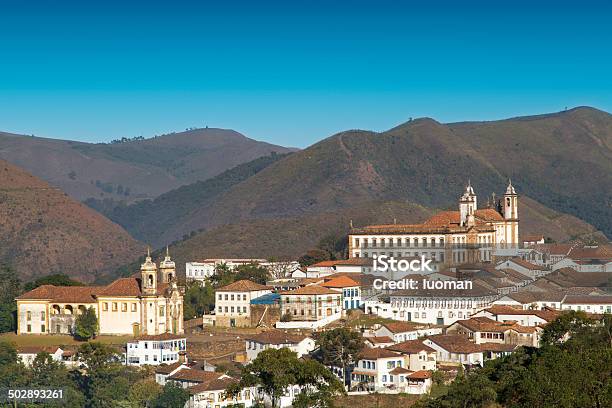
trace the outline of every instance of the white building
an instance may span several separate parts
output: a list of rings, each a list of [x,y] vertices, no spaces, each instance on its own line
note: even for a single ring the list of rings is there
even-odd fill
[[[215,291],[215,297],[216,325],[224,327],[247,327],[251,325],[251,300],[255,299],[272,292],[271,288],[248,280],[240,280],[220,288]]]
[[[444,264],[456,264],[481,261],[491,261],[493,247],[518,247],[519,241],[518,196],[510,182],[503,197],[494,208],[478,209],[477,198],[469,182],[460,200],[458,211],[445,211],[437,214],[422,224],[403,225],[399,224],[377,225],[351,229],[348,239],[349,258],[371,258],[382,255],[393,256],[397,258],[406,258],[423,256]]]
[[[321,286],[333,290],[338,291],[342,293],[342,305],[344,310],[347,310],[360,308],[361,304],[361,288],[359,283],[347,276],[339,276],[321,283]]]
[[[32,363],[38,354],[45,352],[49,354],[53,360],[59,362],[63,362],[63,357],[64,351],[62,348],[55,346],[18,346],[16,351],[18,359],[27,367],[31,366]]]
[[[568,295],[563,299],[562,306],[563,310],[569,310],[584,311],[588,313],[601,314],[608,313],[612,313],[612,296],[586,296]]]
[[[145,335],[127,342],[126,349],[126,361],[127,365],[141,366],[146,365],[175,364],[180,361],[186,353],[186,337],[183,335],[176,335],[168,333],[157,335]]]
[[[412,371],[416,371],[425,370],[432,371],[436,370],[436,351],[430,347],[424,344],[422,340],[409,340],[394,345],[388,346],[387,349],[401,354],[405,357],[405,367]]]
[[[287,348],[296,353],[299,358],[312,352],[315,348],[315,342],[312,338],[305,335],[295,334],[291,334],[281,330],[269,330],[258,334],[246,336],[245,343],[247,362],[254,360],[260,352],[269,349],[276,349]]]
[[[550,271],[543,267],[535,264],[533,264],[520,258],[513,258],[501,262],[497,264],[495,268],[498,270],[505,270],[510,269],[518,272],[533,279],[543,276],[550,272]]]
[[[399,290],[390,293],[390,304],[378,301],[366,301],[365,312],[369,314],[376,314],[383,317],[401,321],[408,321],[425,324],[442,325],[449,325],[458,320],[466,318],[478,311],[488,307],[500,296],[496,291],[474,284],[472,289],[458,290],[423,290],[419,289],[413,290]]]
[[[240,266],[253,264],[258,266],[265,267],[274,277],[284,277],[301,267],[297,261],[269,261],[265,259],[225,259],[218,258],[214,259],[206,259],[202,261],[186,262],[186,280],[194,280],[203,281],[214,274],[217,267],[221,265],[227,266],[230,270],[234,270]]]
[[[317,285],[310,285],[293,290],[280,292],[281,298],[281,321],[276,324],[276,328],[306,328],[315,329],[326,325],[340,318],[342,314],[342,293]]]
[[[491,318],[493,320],[500,322],[512,321],[522,326],[543,326],[557,318],[561,312],[550,309],[544,310],[527,310],[515,308],[511,306],[496,305],[473,314],[473,317],[478,317],[482,316]]]
[[[382,324],[378,327],[375,327],[372,331],[373,335],[379,337],[389,337],[396,343],[404,342],[410,340],[417,340],[419,337],[438,334],[443,330],[439,327],[428,327],[428,325],[419,324],[411,322],[396,321],[394,322],[387,322]]]

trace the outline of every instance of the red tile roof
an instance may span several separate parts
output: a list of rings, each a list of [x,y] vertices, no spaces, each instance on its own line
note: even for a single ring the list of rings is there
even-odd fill
[[[219,378],[206,381],[188,388],[187,391],[192,395],[198,394],[203,392],[216,391],[223,391],[227,389],[231,385],[238,383],[238,380],[230,377],[226,377],[224,378]]]
[[[366,347],[358,354],[358,359],[375,360],[381,358],[386,358],[399,357],[400,354],[392,351],[385,348],[370,348]]]
[[[346,276],[341,276],[336,278],[335,278],[325,282],[321,286],[329,288],[338,288],[353,287],[357,287],[361,285],[352,279]]]
[[[387,336],[375,336],[371,337],[364,337],[364,340],[367,341],[372,342],[370,343],[375,344],[394,343],[393,339]]]
[[[96,303],[95,296],[105,287],[87,286],[64,286],[42,285],[17,297],[17,300],[49,300],[53,302],[80,303]]]
[[[397,375],[401,374],[414,373],[411,371],[403,367],[397,367],[395,368],[389,372],[390,374]]]
[[[382,324],[382,326],[386,327],[389,331],[395,334],[407,332],[415,330],[424,326],[419,324],[408,322],[396,321],[398,322],[387,322]]]
[[[443,334],[426,337],[426,338],[449,352],[464,354],[468,354],[480,352],[481,350],[478,345],[469,341],[467,336],[455,334]]]
[[[427,370],[419,370],[421,371],[417,371],[409,375],[408,377],[412,379],[424,379],[431,378],[431,372]]]
[[[210,381],[218,378],[224,374],[220,373],[202,370],[198,369],[193,369],[183,368],[172,375],[167,379],[170,380],[183,381],[201,383],[206,381]]]
[[[222,291],[223,292],[246,292],[255,291],[272,290],[272,288],[264,285],[259,284],[255,282],[246,279],[244,280],[240,280],[227,285],[220,288],[216,289],[216,292]]]
[[[409,340],[403,342],[386,347],[389,350],[406,354],[416,354],[422,351],[425,351],[429,353],[436,351],[430,347],[426,345],[420,340]]]
[[[612,304],[612,296],[607,296],[603,295],[593,296],[567,295],[562,303],[567,304]]]

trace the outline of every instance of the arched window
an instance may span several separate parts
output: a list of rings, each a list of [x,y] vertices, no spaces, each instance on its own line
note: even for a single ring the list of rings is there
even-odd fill
[[[148,277],[148,282],[149,286],[153,286],[153,279],[154,279],[152,274],[149,274]]]

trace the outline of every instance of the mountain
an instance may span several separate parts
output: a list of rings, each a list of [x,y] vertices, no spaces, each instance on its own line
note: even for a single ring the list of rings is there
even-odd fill
[[[394,222],[419,223],[430,217],[436,211],[416,204],[405,202],[367,202],[346,209],[288,218],[260,219],[214,227],[174,243],[170,247],[171,253],[176,262],[179,273],[184,273],[185,262],[206,258],[233,258],[238,257],[255,258],[296,259],[310,249],[315,248],[321,240],[329,237],[338,242],[345,243],[351,222],[356,226]],[[546,236],[560,242],[580,238],[604,241],[605,237],[592,226],[572,216],[551,210],[527,197],[522,197],[521,206],[521,233],[526,235],[544,232]],[[126,275],[139,268],[137,262],[123,270]],[[156,254],[159,258],[163,257],[164,250],[159,250]]]
[[[93,197],[98,199],[109,198],[131,202],[141,199],[152,198],[183,185],[210,178],[238,165],[273,152],[286,153],[295,150],[250,139],[232,130],[205,128],[153,137],[149,139],[129,140],[120,143],[94,144],[4,133],[0,133],[0,159],[7,160],[68,193],[72,197],[80,201]]]
[[[270,166],[231,189],[211,206],[200,212],[191,214],[190,224],[196,227],[227,223],[254,218],[289,217],[350,207],[357,203],[373,200],[405,200],[426,206],[439,208],[454,207],[469,177],[483,205],[491,192],[502,193],[510,176],[520,192],[555,210],[572,214],[591,223],[608,235],[612,237],[612,115],[589,108],[579,108],[557,114],[482,123],[441,124],[431,119],[418,119],[381,133],[355,130],[337,134]]]
[[[81,281],[88,282],[114,271],[117,267],[138,257],[144,250],[144,246],[135,240],[122,228],[84,205],[68,197],[65,193],[21,169],[0,159],[0,244],[0,263],[11,265],[23,281],[54,273],[64,273]]]
[[[91,198],[86,200],[85,204],[98,211],[125,228],[137,239],[147,242],[155,247],[159,247],[170,241],[176,240],[193,230],[190,225],[184,225],[184,220],[189,218],[191,213],[200,211],[215,201],[218,196],[232,187],[245,180],[272,164],[290,154],[277,154],[273,152],[270,156],[263,156],[249,162],[241,164],[212,178],[187,185],[163,194],[152,200],[143,200],[130,205],[110,199],[99,200]]]
[[[612,115],[592,108],[577,108],[559,113],[489,122],[472,122],[444,124],[428,118],[413,120],[383,133],[355,130],[339,133],[312,146],[276,161],[251,176],[219,193],[204,206],[195,201],[178,210],[172,226],[162,234],[162,241],[169,242],[192,231],[255,219],[291,218],[350,208],[370,201],[405,201],[432,208],[454,208],[466,182],[470,178],[483,206],[494,191],[501,196],[510,176],[520,195],[531,197],[533,208],[548,208],[556,214],[565,213],[587,221],[608,236],[612,236]],[[554,226],[543,223],[541,233]],[[521,201],[521,206],[529,207],[529,202]],[[550,235],[565,235],[551,230]],[[144,212],[141,217],[152,219]]]

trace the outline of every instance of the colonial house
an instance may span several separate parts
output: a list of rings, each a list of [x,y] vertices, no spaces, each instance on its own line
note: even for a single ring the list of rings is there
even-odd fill
[[[183,335],[177,335],[169,333],[165,333],[157,335],[144,335],[127,342],[126,347],[126,364],[135,366],[169,364],[174,364],[184,359],[186,352],[186,337]]]
[[[140,274],[127,278],[120,278],[106,286],[77,286],[67,287],[48,285],[42,285],[17,297],[17,334],[72,334],[77,314],[83,313],[87,308],[92,308],[97,315],[100,334],[119,335],[130,335],[159,334],[168,332],[183,333],[183,290],[177,286],[175,266],[168,254],[160,264],[161,279],[159,280],[157,267],[148,253],[145,261],[141,266]]]
[[[522,309],[532,309],[541,310],[548,308],[560,310],[565,295],[566,294],[560,291],[550,291],[540,292],[523,290],[519,292],[508,294],[493,302],[494,305],[503,305],[521,308]]]
[[[607,296],[603,295],[597,296],[588,296],[568,295],[563,299],[562,306],[563,310],[571,310],[584,311],[588,313],[601,314],[608,313],[612,313],[612,296]]]
[[[386,349],[402,354],[405,358],[405,367],[412,371],[426,370],[431,371],[436,370],[436,351],[430,347],[424,344],[422,340],[410,340],[386,347]]]
[[[542,328],[535,326],[522,326],[512,321],[500,322],[491,319],[487,317],[475,317],[468,319],[455,322],[446,329],[446,334],[454,334],[467,335],[468,339],[476,344],[490,343],[505,344],[510,344],[519,346],[523,345],[533,347],[538,347]]]
[[[215,292],[216,325],[223,327],[247,327],[251,325],[251,301],[262,296],[272,292],[271,288],[248,280],[240,280],[217,289]]]
[[[347,276],[342,275],[324,282],[320,286],[333,290],[338,291],[342,293],[342,304],[344,310],[356,309],[361,306],[361,289],[359,283]]]
[[[381,326],[375,327],[372,331],[373,336],[383,336],[392,338],[393,342],[397,343],[409,340],[414,340],[423,336],[437,334],[441,333],[441,328],[433,328],[426,325],[410,322],[395,321],[391,322],[386,322],[379,325]]]
[[[368,337],[364,337],[363,340],[366,346],[369,347],[374,348],[378,347],[379,348],[383,348],[395,344],[395,341],[391,338],[387,336],[370,336]]]
[[[342,310],[342,293],[319,285],[310,285],[293,290],[280,292],[281,298],[281,321],[277,323],[277,328],[311,328],[313,329],[321,327],[340,318]]]
[[[529,262],[517,257],[518,258],[514,258],[508,259],[497,264],[496,269],[502,270],[507,269],[511,269],[516,271],[520,273],[533,279],[543,276],[549,272],[543,267]]]
[[[230,270],[234,270],[240,266],[252,264],[266,268],[272,275],[278,277],[285,276],[295,271],[299,268],[299,263],[295,261],[269,261],[265,259],[226,259],[217,258],[213,259],[205,259],[200,261],[186,262],[186,279],[190,281],[203,281],[214,274],[217,267],[223,265]]]
[[[371,258],[382,255],[404,258],[424,256],[441,264],[457,264],[480,261],[488,262],[492,260],[493,247],[519,246],[518,195],[510,182],[503,197],[492,207],[479,209],[477,205],[477,197],[469,181],[464,193],[459,199],[459,211],[445,211],[437,214],[421,224],[401,224],[375,225],[358,228],[351,228],[348,238],[348,246],[349,258]]]
[[[360,354],[357,362],[351,374],[351,389],[358,391],[378,392],[383,393],[396,393],[423,394],[428,392],[431,386],[431,372],[427,370],[419,370],[415,371],[408,368],[407,356],[387,349],[377,348],[369,348],[363,350]],[[432,367],[435,369],[435,362]]]
[[[293,334],[280,330],[269,330],[258,334],[248,335],[245,339],[245,344],[247,359],[247,363],[255,359],[260,352],[269,349],[274,349],[287,348],[297,353],[298,358],[306,355],[315,349],[315,341],[309,336],[298,334]]]
[[[496,305],[476,313],[473,317],[479,317],[483,316],[499,322],[513,321],[522,326],[543,326],[550,322],[559,316],[561,312],[552,309],[538,310],[526,310],[512,307],[510,306]]]
[[[467,336],[452,334],[446,334],[427,337],[424,341],[424,344],[435,350],[436,354],[437,362],[455,363],[459,363],[467,366],[482,365],[484,360],[482,348],[478,345],[470,341]]]
[[[169,377],[181,370],[185,369],[189,369],[195,365],[195,362],[180,361],[172,364],[164,364],[158,365],[155,369],[155,380],[159,385],[164,386],[168,377]]]
[[[16,351],[18,359],[27,367],[31,366],[32,363],[38,354],[43,353],[48,353],[54,361],[59,362],[63,362],[63,357],[64,351],[62,348],[55,346],[18,346]]]
[[[354,259],[340,260],[336,260],[322,261],[314,264],[307,267],[304,277],[315,278],[325,277],[337,273],[372,273],[372,259]]]
[[[238,380],[228,376],[222,376],[218,378],[209,380],[190,387],[187,390],[189,394],[189,399],[184,408],[214,408],[236,407],[238,406],[246,408],[253,406],[255,402],[255,389],[252,387],[242,389],[236,396],[230,397],[226,392],[227,388],[239,382]]]
[[[405,367],[404,357],[400,354],[396,352],[382,348],[364,348],[360,353],[356,364],[351,374],[351,389],[370,391],[384,391],[394,385],[394,374],[390,373],[397,367]]]
[[[399,290],[389,293],[390,301],[387,308],[372,302],[366,302],[365,313],[375,313],[382,317],[403,321],[409,321],[423,324],[446,325],[451,324],[457,320],[466,318],[478,311],[490,306],[492,302],[501,296],[495,291],[473,283],[471,289],[458,290],[452,289],[429,290],[425,289],[405,290]]]

